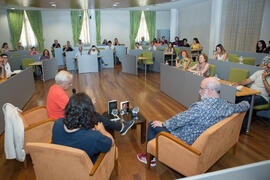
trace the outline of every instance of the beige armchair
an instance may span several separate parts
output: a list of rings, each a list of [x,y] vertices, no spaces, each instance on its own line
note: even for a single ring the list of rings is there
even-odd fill
[[[115,166],[116,168],[116,174],[117,172],[117,148],[114,144],[111,148],[109,152],[100,154],[94,165],[88,156],[85,151],[78,149],[70,147],[60,145],[45,143],[28,143],[27,148],[30,153],[32,160],[35,173],[37,180],[58,180],[60,179],[71,180],[98,179],[109,179]]]
[[[182,141],[174,136],[166,132],[162,132],[158,134],[156,138],[147,143],[147,162],[149,162],[153,155],[157,160],[165,164],[171,168],[182,174],[186,176],[190,176],[200,174],[205,172],[218,160],[234,145],[238,142],[239,135],[245,112],[239,114],[235,114],[225,119],[214,125],[201,134],[197,139],[191,146]],[[146,165],[149,169],[150,163]]]

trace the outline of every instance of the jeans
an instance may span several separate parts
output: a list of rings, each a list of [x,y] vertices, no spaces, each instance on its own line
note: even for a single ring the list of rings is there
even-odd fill
[[[104,127],[107,130],[105,131],[113,130],[117,131],[121,131],[122,127],[122,123],[118,122],[111,121],[111,120],[103,116],[98,113],[96,113],[98,122],[102,122]]]
[[[266,110],[258,111],[256,114],[257,116],[266,118],[266,119],[270,120],[270,109]]]
[[[152,120],[148,125],[147,139],[147,143],[156,137],[156,135],[160,133],[161,132],[166,131],[164,132],[169,132],[169,130],[165,127],[158,127],[154,128],[151,126],[152,122]]]
[[[259,95],[255,95],[254,100],[254,106],[266,104],[268,104],[268,103],[263,97]],[[242,126],[241,131],[243,131],[247,129],[248,120],[249,112],[251,110],[248,110],[244,118]],[[247,102],[251,103],[252,96],[240,96],[242,97],[237,97],[236,99],[236,103],[238,103],[242,101],[249,101]]]

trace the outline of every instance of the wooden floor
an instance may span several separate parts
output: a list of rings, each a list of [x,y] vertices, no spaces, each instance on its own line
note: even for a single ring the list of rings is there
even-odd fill
[[[146,79],[143,72],[136,76],[122,73],[120,67],[113,69],[106,69],[99,73],[91,73],[78,75],[74,73],[74,77],[73,88],[76,88],[78,92],[84,92],[91,96],[96,98],[97,103],[95,105],[97,111],[101,113],[107,110],[107,101],[112,100],[118,100],[118,102],[128,100],[134,106],[138,106],[142,114],[146,117],[147,121],[158,120],[164,121],[176,114],[186,109],[183,106],[160,91],[160,78],[159,73],[148,73]],[[140,127],[135,130],[131,130],[124,136],[116,135],[116,141],[119,151],[119,175],[112,174],[112,179],[126,180],[131,179],[139,180],[148,179],[164,179],[169,180],[183,177],[182,175],[160,163],[155,167],[149,170],[145,168],[144,164],[140,163],[137,159],[136,154],[145,151],[145,145],[140,144]],[[209,169],[209,172],[237,166],[256,162],[270,159],[270,129],[266,128],[260,121],[253,121],[249,135],[241,135],[235,154],[231,150],[222,157],[213,167]],[[11,179],[30,180],[35,179],[34,171],[31,163],[31,159],[28,156],[28,168],[24,169],[23,164],[13,160],[5,161],[3,153],[3,136],[1,136],[0,143],[0,179],[11,180]],[[46,104],[46,99],[49,88],[54,82],[53,79],[44,83],[41,81],[37,80],[35,86],[36,90],[34,95],[24,109],[25,110],[30,109],[36,106]],[[71,90],[67,93],[71,96]]]

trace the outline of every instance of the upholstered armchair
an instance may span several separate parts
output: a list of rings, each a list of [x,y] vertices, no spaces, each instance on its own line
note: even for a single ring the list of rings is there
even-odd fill
[[[147,143],[147,162],[149,162],[153,155],[157,160],[165,164],[171,168],[182,174],[186,176],[190,176],[200,174],[205,172],[217,161],[233,146],[238,142],[238,140],[245,112],[235,114],[219,122],[208,129],[200,135],[194,143],[190,146],[174,136],[166,132],[162,132],[158,134],[156,138]],[[150,163],[146,165],[149,169]]]
[[[116,167],[116,174],[117,172],[117,163],[118,153],[117,148],[114,144],[111,148],[109,152],[105,153],[101,153],[95,163],[96,164],[92,164],[92,162],[88,156],[85,151],[78,149],[70,147],[60,145],[45,143],[28,143],[27,148],[30,153],[32,160],[35,173],[37,180],[56,180],[63,179],[68,180],[72,180],[99,179],[109,179],[114,168]]]

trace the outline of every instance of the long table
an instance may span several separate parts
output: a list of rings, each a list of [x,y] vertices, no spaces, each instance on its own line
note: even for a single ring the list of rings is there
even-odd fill
[[[10,103],[22,109],[35,92],[34,80],[32,68],[28,68],[16,75],[15,75],[4,81],[0,82],[0,90],[1,94],[0,99],[0,108],[1,106],[0,115],[0,133],[1,135],[5,128],[4,116],[3,115],[2,106],[6,103]]]

